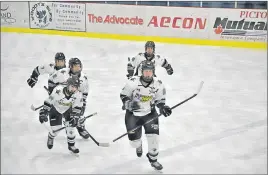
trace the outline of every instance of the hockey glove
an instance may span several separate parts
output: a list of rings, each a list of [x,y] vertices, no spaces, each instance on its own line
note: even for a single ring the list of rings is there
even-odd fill
[[[76,127],[78,123],[78,121],[80,117],[81,112],[81,108],[79,107],[74,107],[72,110],[71,115],[70,113],[70,117],[69,126],[74,127]]]
[[[83,125],[86,119],[84,116],[80,116],[79,120],[78,121],[78,126],[79,126]]]
[[[128,100],[129,101],[126,101],[124,105],[125,109],[130,110],[128,111],[133,111],[137,110],[141,108],[140,104],[136,101],[132,101]]]
[[[69,126],[72,127],[76,127],[78,124],[79,116],[71,116],[71,118],[69,122]]]
[[[166,68],[165,66],[166,72],[167,70],[168,75],[172,75],[173,73],[173,69],[169,63]]]
[[[38,77],[35,77],[31,76],[27,81],[28,85],[32,88],[34,87],[38,80]]]
[[[128,79],[132,77],[134,74],[134,67],[130,64],[127,65],[128,76],[127,74]]]
[[[43,109],[42,108],[39,112],[39,120],[42,125],[43,122],[47,122],[48,120],[48,114],[49,112],[47,110]]]
[[[159,110],[161,114],[162,114],[166,117],[171,115],[172,114],[172,110],[171,109],[169,106],[164,105],[160,107]]]

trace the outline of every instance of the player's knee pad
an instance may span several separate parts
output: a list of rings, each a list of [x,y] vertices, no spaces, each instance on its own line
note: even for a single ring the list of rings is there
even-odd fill
[[[75,128],[73,127],[68,126],[67,125],[66,130],[67,137],[71,138],[75,138],[76,134],[75,136]]]
[[[148,150],[149,156],[151,159],[152,160],[156,160],[158,155],[159,147],[159,135],[155,134],[146,134],[148,145]]]
[[[132,140],[131,139],[130,144],[133,148],[137,148],[140,147],[142,143],[141,139],[136,139],[138,140]]]
[[[142,133],[142,128],[140,128],[134,131],[129,133],[128,136],[129,140],[132,141],[136,140],[141,139]]]
[[[61,125],[57,125],[55,126],[51,126],[52,131],[54,131],[59,129],[63,126]],[[51,133],[50,131],[50,134],[54,137],[56,137],[57,136],[59,132]]]

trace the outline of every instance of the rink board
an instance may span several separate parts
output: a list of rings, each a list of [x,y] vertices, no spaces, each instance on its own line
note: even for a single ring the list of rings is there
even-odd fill
[[[1,12],[1,32],[10,32],[40,34],[69,36],[108,39],[138,41],[152,40],[156,42],[179,44],[206,45],[215,46],[238,47],[244,48],[267,49],[267,11],[254,9],[224,9],[202,8],[143,6],[123,5],[101,4],[87,3],[45,2],[3,2]],[[20,13],[16,10],[20,8]]]
[[[152,41],[158,42],[174,44],[181,44],[202,45],[218,46],[231,47],[247,48],[258,49],[267,49],[267,43],[255,42],[256,43],[248,42],[233,41],[219,40],[197,39],[179,38],[173,38],[154,36],[137,36],[131,35],[109,34],[98,33],[78,32],[63,31],[51,30],[30,29],[26,28],[6,28],[2,27],[0,32],[6,32],[27,33],[36,34],[57,35],[65,36],[82,37],[94,38],[107,39],[122,40],[139,41],[154,40]]]

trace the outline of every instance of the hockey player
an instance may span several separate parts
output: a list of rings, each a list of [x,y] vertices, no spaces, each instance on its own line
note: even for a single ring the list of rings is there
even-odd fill
[[[155,55],[155,43],[152,41],[147,41],[145,45],[145,53],[140,53],[136,56],[131,59],[129,57],[128,60],[127,69],[128,73],[127,77],[129,78],[133,76],[141,76],[141,65],[142,61],[147,60],[152,61],[155,65],[156,66],[160,66],[166,69],[167,73],[170,75],[174,74],[173,73],[173,69],[166,59],[163,57],[159,55]]]
[[[65,84],[66,84],[68,78],[73,75],[77,75],[78,76],[81,83],[79,89],[78,89],[81,93],[82,91],[83,99],[83,105],[81,111],[81,116],[78,123],[77,128],[79,135],[85,139],[87,139],[89,138],[89,134],[87,130],[85,129],[85,125],[84,121],[85,121],[84,117],[83,117],[86,106],[86,101],[88,94],[88,82],[87,77],[86,75],[82,73],[82,65],[81,61],[77,58],[71,58],[69,61],[69,68],[64,68],[58,71],[57,71],[51,75],[50,83],[50,87],[54,87],[53,88],[60,84],[64,85]]]
[[[56,71],[66,67],[66,61],[64,53],[60,52],[57,52],[55,56],[55,63],[52,63],[48,65],[38,66],[34,69],[31,76],[27,81],[28,85],[32,88],[34,87],[38,80],[39,75],[48,74],[50,76]],[[48,87],[52,93],[53,87],[50,87],[50,82],[48,79]]]
[[[155,106],[159,108],[160,113],[166,117],[172,114],[171,108],[165,104],[165,100],[166,92],[165,88],[161,81],[154,77],[154,72],[155,68],[154,64],[150,61],[145,60],[142,66],[142,76],[135,76],[129,79],[127,83],[120,93],[120,97],[127,112],[125,116],[125,123],[127,131],[129,131],[140,125],[144,127],[147,139],[148,145],[148,151],[147,156],[152,167],[156,168],[157,170],[161,170],[163,167],[157,160],[159,149],[158,150],[159,125],[158,118],[147,124],[143,125],[145,122],[149,120],[158,115]],[[142,137],[142,127],[132,133],[128,134],[131,146],[136,147],[136,153],[138,157],[141,157],[143,153],[141,135]]]
[[[83,104],[83,100],[81,92],[77,91],[80,85],[79,79],[77,76],[73,76],[67,79],[67,86],[62,86],[60,85],[55,88],[50,95],[44,102],[43,108],[39,111],[39,121],[42,123],[48,121],[48,116],[49,114],[50,125],[52,130],[56,130],[62,127],[62,116],[65,120],[64,124],[66,128],[68,147],[68,149],[74,153],[79,153],[79,149],[75,147],[75,134],[74,129],[77,125]],[[55,133],[50,131],[48,134],[47,146],[50,150],[53,146],[54,139],[58,133],[56,131]]]

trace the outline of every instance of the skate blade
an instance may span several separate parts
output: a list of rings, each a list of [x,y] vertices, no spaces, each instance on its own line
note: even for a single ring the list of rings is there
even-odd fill
[[[157,170],[155,167],[154,169],[157,173],[158,174],[163,174],[163,167],[161,170]]]
[[[163,172],[163,168],[160,170],[157,169],[153,166],[152,166],[155,171],[159,173],[157,174],[162,174]]]
[[[79,157],[79,153],[75,153],[71,151],[70,150],[70,154],[76,157]]]

